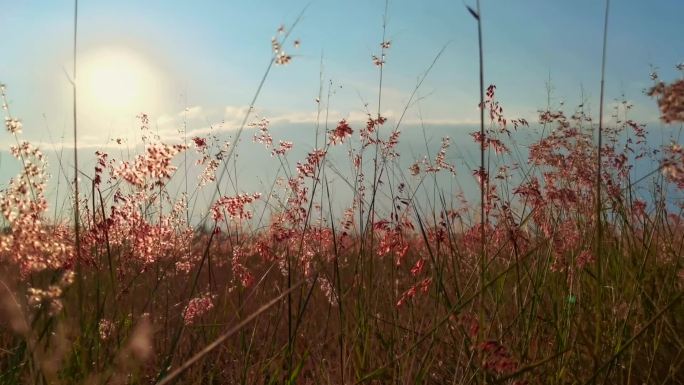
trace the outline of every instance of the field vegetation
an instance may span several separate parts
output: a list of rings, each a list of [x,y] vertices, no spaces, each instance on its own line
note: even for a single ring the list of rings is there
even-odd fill
[[[49,213],[47,155],[22,138],[22,124],[12,113],[7,94],[12,89],[2,87],[5,127],[15,142],[10,151],[22,168],[0,193],[0,384],[684,384],[684,150],[676,140],[658,145],[649,140],[648,127],[631,119],[629,101],[617,103],[613,111],[605,111],[602,97],[598,117],[590,115],[586,106],[541,107],[536,123],[505,114],[495,86],[486,84],[481,65],[481,125],[470,137],[481,152],[480,165],[453,161],[458,148],[444,137],[437,151],[427,151],[415,159],[399,152],[403,114],[391,120],[381,115],[383,71],[390,70],[391,40],[377,42],[377,55],[368,63],[378,70],[378,100],[363,123],[350,120],[327,121],[330,92],[323,84],[317,101],[319,120],[312,131],[316,145],[304,158],[293,158],[297,144],[271,131],[268,118],[254,115],[261,87],[254,94],[242,126],[230,142],[217,136],[180,137],[175,143],[159,139],[145,114],[139,116],[141,143],[138,154],[122,157],[102,150],[95,153],[96,167],[80,169],[63,185],[71,202],[68,220],[57,221]],[[262,144],[264,163],[278,169],[278,176],[265,191],[244,191],[232,177],[241,139]],[[660,80],[656,73],[649,91],[662,114],[662,122],[678,127],[684,122],[684,80]],[[271,42],[273,57],[264,75],[267,80],[271,67],[291,65],[289,32],[297,24],[279,28]],[[454,176],[479,194],[468,198],[462,187],[441,182]],[[65,156],[54,157],[64,172],[61,178],[74,174]],[[419,81],[403,112],[418,101]],[[340,203],[337,192],[346,188],[352,199]],[[480,9],[468,9],[479,28]],[[198,191],[210,192],[211,202],[200,201]]]

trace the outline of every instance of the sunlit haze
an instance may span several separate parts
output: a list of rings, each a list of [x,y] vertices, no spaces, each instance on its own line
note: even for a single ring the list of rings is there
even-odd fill
[[[129,115],[149,109],[159,103],[159,85],[160,71],[147,62],[141,53],[116,47],[105,47],[84,53],[77,79],[82,99],[83,113],[93,116],[102,116],[109,117],[119,115]]]

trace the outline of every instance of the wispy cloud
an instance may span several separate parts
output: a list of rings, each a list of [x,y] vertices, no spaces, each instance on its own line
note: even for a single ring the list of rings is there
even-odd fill
[[[151,116],[150,128],[153,134],[159,136],[161,140],[172,143],[181,141],[186,137],[213,135],[230,135],[239,129],[250,107],[243,105],[209,106],[195,105],[184,109],[165,113],[157,117]],[[326,119],[329,127],[333,127],[343,118],[356,129],[365,125],[370,115],[363,110],[341,111],[332,109],[318,113],[314,110],[306,111],[291,111],[256,108],[250,115],[248,122],[263,118],[269,119],[272,128],[295,125],[325,125]],[[120,147],[117,141],[133,146],[140,144],[140,131],[134,128],[125,132],[107,131],[84,132],[79,138],[79,148],[90,149]],[[413,126],[479,126],[479,116],[475,113],[470,117],[462,118],[445,116],[420,118],[414,110],[409,109],[402,119],[400,129]],[[47,142],[33,142],[46,149],[56,148],[73,149],[73,142],[67,138],[63,138],[53,143]],[[380,114],[388,120],[386,127],[396,127],[403,110],[387,109]],[[531,122],[536,121],[536,114],[515,115],[515,111],[507,111],[507,116],[514,118],[524,117]],[[245,125],[245,130],[250,130],[249,125]],[[9,146],[11,142],[7,141],[4,145]]]

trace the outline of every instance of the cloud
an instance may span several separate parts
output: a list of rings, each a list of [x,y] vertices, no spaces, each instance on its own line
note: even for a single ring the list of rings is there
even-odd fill
[[[156,117],[151,115],[150,130],[164,141],[171,143],[177,143],[187,137],[226,134],[235,133],[240,127],[249,109],[246,105],[211,106],[195,105],[185,109],[167,112]],[[321,111],[320,116],[317,111],[265,109],[255,108],[249,116],[248,123],[263,117],[269,120],[272,127],[292,125],[314,125],[319,122],[323,125],[327,116],[328,126],[332,128],[342,119],[346,119],[353,128],[357,129],[365,126],[369,115],[361,109],[346,111],[335,110]],[[120,148],[115,140],[122,139],[125,146],[135,146],[140,144],[140,132],[133,121],[125,131],[118,128],[102,129],[97,132],[84,132],[79,135],[79,148],[92,149],[113,147]],[[458,126],[469,125],[474,126],[479,125],[479,115],[463,119],[446,116],[426,118],[421,121],[413,111],[409,110],[401,122],[401,127],[423,125]],[[404,110],[386,109],[380,114],[388,119],[386,127],[392,129]],[[65,138],[54,143],[44,142],[38,143],[46,150],[56,148],[73,149],[73,142],[69,139]],[[247,123],[244,130],[251,130]],[[376,114],[371,111],[371,117]]]
[[[189,119],[193,119],[197,118],[201,116],[204,110],[202,106],[192,106],[186,108],[182,111],[178,113],[178,116],[182,118]]]
[[[469,118],[463,119],[447,118],[425,119],[412,118],[408,119],[404,119],[402,122],[402,125],[420,125],[422,124],[428,126],[432,125],[449,126],[461,126],[470,125],[475,126],[480,124],[479,118]]]

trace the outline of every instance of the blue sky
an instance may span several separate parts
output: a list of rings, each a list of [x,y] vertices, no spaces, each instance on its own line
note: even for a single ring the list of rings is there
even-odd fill
[[[363,110],[363,100],[376,109],[378,74],[369,57],[379,51],[384,0],[330,1],[210,1],[182,2],[168,1],[80,1],[79,54],[85,58],[101,49],[126,50],[136,54],[164,75],[158,86],[161,94],[153,107],[139,106],[155,118],[176,114],[189,106],[201,106],[205,122],[225,107],[247,105],[270,59],[270,39],[279,25],[291,23],[308,3],[303,19],[291,34],[302,41],[301,49],[288,49],[295,57],[290,65],[272,70],[256,107],[273,115],[311,114],[319,85],[320,62],[323,55],[323,77],[340,87],[330,107],[342,115]],[[595,105],[598,93],[603,1],[583,0],[569,2],[484,0],[483,6],[486,82],[498,85],[499,97],[509,114],[529,117],[546,104],[546,83],[551,77],[555,100],[577,104],[582,90]],[[417,80],[443,45],[449,45],[420,92],[427,96],[421,106],[425,120],[467,123],[477,118],[477,64],[476,25],[461,1],[418,2],[394,0],[389,3],[387,38],[392,41],[385,69],[383,110],[400,111]],[[70,117],[69,83],[62,68],[70,69],[73,4],[67,1],[25,1],[6,4],[0,17],[0,50],[4,57],[0,64],[0,78],[9,88],[14,114],[24,119],[27,135],[45,124],[44,114],[58,136]],[[653,102],[641,94],[649,84],[650,65],[658,68],[663,78],[675,77],[674,65],[684,60],[684,42],[681,33],[681,16],[684,12],[684,2],[677,0],[651,2],[631,1],[614,2],[611,10],[607,75],[608,101],[623,94],[636,104],[635,118],[653,123],[658,115]],[[95,119],[87,119],[87,107],[83,108],[85,124],[100,134],[134,124],[129,113],[126,117],[101,114]]]
[[[150,95],[125,111],[106,109],[106,98],[93,108],[93,95],[81,91],[79,118],[82,146],[90,148],[110,144],[112,138],[123,137],[134,141],[137,131],[135,112],[148,112],[161,135],[173,139],[185,119],[189,132],[205,132],[209,124],[220,124],[228,133],[236,127],[271,58],[270,42],[280,24],[290,25],[307,5],[303,18],[292,32],[292,37],[301,40],[301,48],[285,47],[294,57],[290,65],[274,67],[256,104],[257,112],[271,119],[290,139],[311,140],[309,127],[313,124],[322,69],[323,84],[333,83],[335,92],[329,106],[332,119],[363,117],[364,102],[372,112],[377,109],[378,70],[370,60],[380,49],[385,0],[242,1],[82,0],[79,6],[79,71],[91,71],[112,52],[133,56],[142,77],[140,93]],[[554,1],[542,0],[482,0],[486,82],[497,84],[497,95],[509,118],[524,117],[534,122],[537,110],[546,107],[548,79],[553,85],[552,104],[565,103],[569,110],[579,103],[582,92],[591,111],[598,111],[599,76],[604,2],[595,0]],[[453,129],[456,144],[476,127],[478,93],[476,24],[461,1],[437,1],[391,0],[387,17],[387,38],[392,44],[384,66],[382,113],[395,119],[404,107],[418,79],[442,47],[449,44],[420,90],[422,120],[439,127],[439,133]],[[68,1],[3,1],[0,16],[0,81],[7,85],[12,113],[24,121],[24,138],[43,143],[70,143],[71,93],[67,76],[72,66],[73,3]],[[684,2],[680,0],[642,1],[613,1],[609,23],[607,77],[607,103],[623,95],[635,105],[632,118],[658,127],[656,105],[641,92],[649,86],[652,67],[666,80],[681,76],[673,67],[684,60],[684,39],[681,31]],[[405,130],[417,129],[418,111],[415,105],[408,112]],[[0,134],[0,144],[12,143],[8,134]]]

